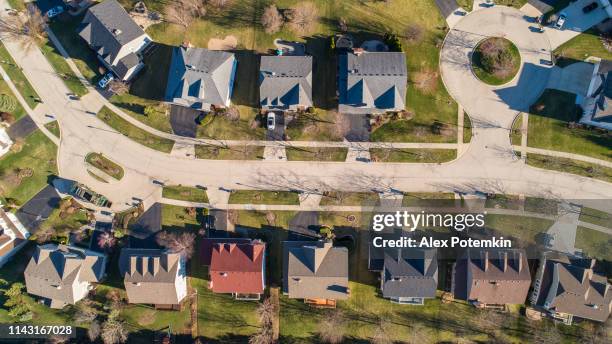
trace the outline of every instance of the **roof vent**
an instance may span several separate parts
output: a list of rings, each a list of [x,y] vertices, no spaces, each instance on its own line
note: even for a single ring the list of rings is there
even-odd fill
[[[121,34],[123,32],[119,29],[113,29],[112,32],[115,36],[117,36]]]
[[[229,275],[225,272],[221,272],[220,274],[222,277],[226,277]]]

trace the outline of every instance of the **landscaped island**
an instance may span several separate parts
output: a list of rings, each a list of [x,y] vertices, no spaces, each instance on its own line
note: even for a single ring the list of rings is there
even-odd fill
[[[504,38],[498,37],[490,37],[480,42],[474,50],[472,58],[472,68],[476,76],[482,81],[490,85],[501,85],[510,81],[515,77],[519,70],[521,61],[519,50],[512,42]]]

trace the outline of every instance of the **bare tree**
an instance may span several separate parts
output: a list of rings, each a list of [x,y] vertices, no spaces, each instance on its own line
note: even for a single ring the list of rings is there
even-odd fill
[[[554,323],[550,323],[546,321],[541,328],[534,330],[533,337],[533,342],[543,344],[554,344],[562,342],[562,337]]]
[[[107,320],[104,324],[102,328],[101,337],[105,344],[116,344],[123,343],[127,341],[127,336],[128,332],[126,328],[124,323],[113,317]]]
[[[275,5],[271,4],[265,9],[261,19],[261,22],[264,28],[266,33],[271,34],[278,32],[285,21]]]
[[[98,238],[97,243],[99,247],[104,249],[108,249],[112,248],[115,244],[116,243],[116,239],[110,233],[106,232],[105,232],[98,236]]]
[[[301,2],[296,5],[290,9],[288,13],[288,17],[291,29],[297,33],[302,34],[306,34],[312,31],[318,20],[318,14],[317,9],[314,3],[310,2]]]
[[[182,26],[186,28],[198,17],[202,17],[206,14],[206,10],[201,0],[178,0],[167,3],[169,4],[164,8],[165,17],[168,21]]]
[[[96,309],[92,307],[90,300],[86,299],[81,302],[79,302],[76,306],[77,309],[74,316],[74,321],[78,323],[89,323],[93,321],[96,317],[97,313]]]
[[[335,310],[328,316],[323,318],[319,325],[319,335],[321,340],[326,343],[333,344],[337,344],[342,342],[344,338],[345,330],[345,320],[341,311],[339,310]]]
[[[167,248],[172,252],[181,254],[184,258],[188,259],[192,256],[194,251],[194,247],[193,247],[196,236],[195,234],[188,232],[175,233],[171,233],[166,231],[163,231],[157,234],[157,242],[158,244]]]
[[[87,334],[90,341],[94,342],[100,335],[101,330],[100,323],[97,321],[93,321],[88,329]]]
[[[130,88],[129,85],[121,80],[114,79],[109,82],[108,87],[109,91],[110,91],[115,94],[120,95],[127,93],[128,93]]]
[[[276,311],[276,307],[270,298],[266,298],[257,308],[257,313],[259,320],[261,324],[271,324],[274,319]]]
[[[260,326],[260,330],[249,338],[249,344],[269,344],[274,342],[273,326],[273,322],[276,314],[276,307],[270,298],[266,298],[257,308],[257,314],[259,318]]]
[[[29,48],[33,46],[37,46],[44,42],[46,38],[45,23],[45,18],[37,7],[31,6],[22,15],[6,16],[0,18],[0,37],[4,39],[13,39],[21,42],[25,48]]]
[[[261,329],[249,338],[249,344],[270,344],[274,342],[273,337],[272,329],[269,327],[262,327]]]

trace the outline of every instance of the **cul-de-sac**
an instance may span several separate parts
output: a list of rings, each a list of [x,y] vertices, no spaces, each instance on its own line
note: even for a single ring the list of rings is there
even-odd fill
[[[612,339],[612,53],[612,0],[0,0],[0,343],[319,343],[428,344],[459,343],[610,343]]]

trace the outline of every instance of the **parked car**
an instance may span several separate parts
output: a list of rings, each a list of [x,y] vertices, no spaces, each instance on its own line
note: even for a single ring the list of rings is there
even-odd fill
[[[274,130],[275,128],[275,115],[273,112],[269,112],[267,115],[267,129],[270,130]]]
[[[562,29],[563,25],[564,25],[567,18],[567,16],[565,13],[561,13],[558,18],[554,26],[554,27],[558,29]]]
[[[61,6],[57,6],[48,10],[46,14],[48,18],[52,18],[64,12],[64,8]]]
[[[99,80],[98,85],[99,87],[103,89],[106,88],[111,81],[114,80],[114,77],[112,73],[107,73],[107,74],[103,76],[103,78]]]
[[[598,8],[598,3],[596,2],[592,2],[592,3],[584,7],[583,8],[583,12],[586,14],[591,12],[597,8]]]

